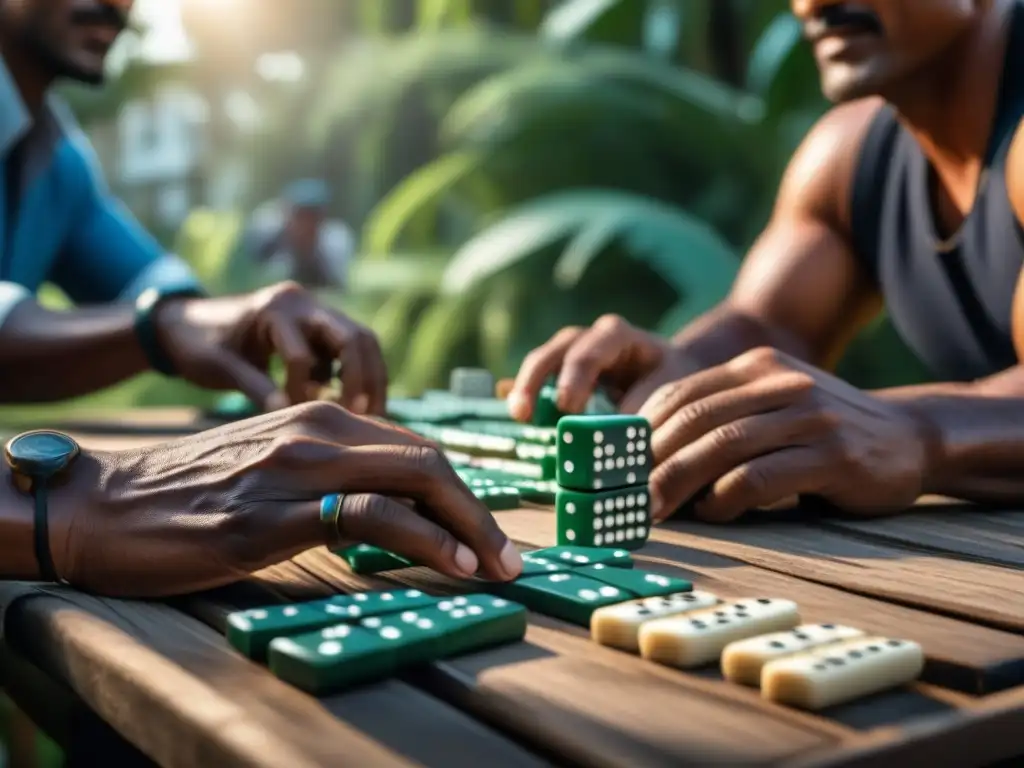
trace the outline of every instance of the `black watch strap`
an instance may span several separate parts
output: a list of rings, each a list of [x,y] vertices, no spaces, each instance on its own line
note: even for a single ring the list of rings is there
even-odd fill
[[[38,483],[34,490],[34,547],[42,581],[61,583],[66,583],[58,575],[53,562],[49,538],[47,491],[46,483]]]

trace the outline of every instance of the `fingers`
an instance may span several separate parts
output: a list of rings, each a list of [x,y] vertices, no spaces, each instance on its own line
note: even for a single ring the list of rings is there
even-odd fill
[[[813,414],[798,414],[791,408],[732,421],[703,435],[671,455],[656,467],[651,474],[652,518],[656,521],[664,520],[703,489],[750,460],[810,439],[820,431],[822,421]]]
[[[386,363],[378,339],[371,333],[360,333],[358,337],[358,343],[365,366],[367,404],[366,413],[377,415],[384,415],[386,411],[388,379],[388,373]]]
[[[814,383],[802,374],[791,374],[772,377],[720,392],[683,404],[654,431],[651,442],[655,464],[660,464],[678,451],[702,437],[746,417],[779,409],[791,405],[812,390]]]
[[[341,405],[356,413],[382,414],[385,408],[388,377],[382,351],[375,336],[340,315],[325,311],[319,319],[317,331],[341,362],[340,380],[342,387]]]
[[[730,522],[751,509],[779,507],[802,494],[816,494],[825,487],[826,460],[822,454],[809,447],[797,447],[783,450],[760,457],[739,466],[722,476],[696,506],[695,513],[698,518],[707,522]]]
[[[374,545],[391,551],[415,563],[424,565],[451,577],[466,578],[473,576],[479,569],[479,560],[471,549],[456,539],[449,531],[419,515],[408,506],[383,496],[371,494],[358,494],[344,496],[339,521],[339,530],[343,539]]]
[[[430,445],[379,445],[348,447],[306,438],[278,440],[262,462],[287,486],[315,498],[331,492],[362,493],[413,499],[422,513],[476,553],[483,574],[496,580],[511,580],[520,574],[522,563],[519,553],[500,529],[490,513],[457,476],[440,450]]]
[[[547,379],[558,371],[562,364],[565,354],[571,346],[583,333],[583,329],[571,327],[562,329],[548,342],[532,351],[526,356],[517,375],[514,386],[508,397],[509,409],[512,416],[518,421],[527,422],[532,418],[534,405],[542,387]]]
[[[313,372],[317,362],[317,358],[301,329],[291,318],[279,314],[272,317],[268,323],[269,333],[276,352],[285,364],[286,372],[286,382],[285,391],[291,403],[297,404],[305,402],[314,384]]]
[[[567,413],[577,413],[583,410],[597,386],[599,377],[615,368],[616,364],[633,353],[636,346],[636,331],[622,319],[614,316],[608,316],[601,319],[577,338],[570,348],[565,352],[557,385],[559,409]]]
[[[269,375],[230,350],[225,349],[220,352],[216,362],[221,371],[228,379],[233,387],[240,391],[254,403],[259,405],[264,411],[275,411],[288,406],[287,397],[279,391]]]
[[[683,406],[746,383],[744,379],[729,366],[718,366],[669,383],[659,388],[641,408],[639,414],[649,421],[653,430],[657,430]]]

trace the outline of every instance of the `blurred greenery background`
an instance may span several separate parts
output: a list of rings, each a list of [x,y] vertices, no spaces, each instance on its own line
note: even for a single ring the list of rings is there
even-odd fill
[[[104,89],[62,88],[92,141],[114,191],[167,246],[186,258],[214,292],[252,289],[261,281],[239,244],[251,212],[300,175],[323,176],[334,189],[333,211],[357,234],[358,252],[348,292],[324,299],[371,326],[380,336],[396,391],[412,394],[444,385],[453,366],[484,366],[500,376],[513,375],[524,354],[564,325],[588,324],[609,311],[670,335],[725,295],[745,252],[767,220],[781,173],[795,146],[824,109],[813,61],[783,0],[139,0],[137,28],[123,39]],[[854,342],[839,371],[857,385],[872,387],[926,380],[924,370],[883,318]],[[212,404],[215,396],[154,375],[145,376],[75,402],[32,409],[47,414],[82,408]],[[46,285],[42,298],[56,308],[67,305],[59,290]],[[45,744],[46,763],[59,761]]]
[[[369,325],[379,334],[396,390],[411,394],[445,384],[448,370],[457,365],[482,365],[500,376],[513,375],[523,354],[565,324],[587,324],[606,312],[618,313],[647,328],[673,332],[723,297],[747,249],[768,217],[780,174],[801,137],[824,109],[813,61],[785,0],[288,0],[159,0],[163,13],[143,19],[107,87],[99,92],[70,88],[65,94],[97,147],[112,184],[139,217],[191,263],[214,291],[252,289],[258,273],[241,256],[238,239],[249,213],[296,176],[315,174],[331,182],[334,214],[357,232],[359,252],[347,294],[324,298]],[[193,133],[202,150],[189,177],[189,210],[172,226],[156,220],[146,196],[161,179],[142,187],[124,182],[113,151],[127,105],[151,104],[170,89],[187,93],[202,113]],[[925,372],[883,319],[857,340],[839,367],[842,374],[863,387],[924,380]],[[207,405],[212,396],[155,376],[145,377],[64,407],[186,404]],[[146,32],[168,22],[173,5],[189,54],[167,61],[141,55]],[[212,202],[211,190],[234,173],[235,192]],[[59,292],[47,288],[46,301],[61,304]]]

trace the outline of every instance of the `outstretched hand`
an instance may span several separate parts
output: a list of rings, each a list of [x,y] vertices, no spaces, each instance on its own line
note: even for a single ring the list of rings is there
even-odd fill
[[[650,478],[655,521],[664,520],[687,502],[693,502],[696,517],[710,522],[727,522],[752,509],[769,507],[802,494],[819,497],[846,511],[863,514],[882,514],[906,509],[921,495],[928,464],[928,427],[903,405],[877,398],[779,351],[758,348],[725,364],[662,386],[640,411],[651,423],[655,467]]]
[[[495,580],[512,580],[520,574],[522,559],[483,504],[473,496],[437,447],[409,432],[350,414],[336,405],[321,402],[290,408],[149,448],[117,452],[86,452],[75,465],[69,484],[52,492],[50,504],[51,547],[58,574],[76,587],[110,595],[152,598],[223,586],[313,547],[332,543],[332,533],[319,518],[320,499],[328,493],[345,493],[338,529],[342,540],[374,544],[457,579],[477,574]]]
[[[520,369],[509,397],[510,411],[518,421],[528,421],[532,416],[533,406],[541,389],[549,377],[557,374],[558,408],[565,413],[580,413],[600,383],[622,412],[635,412],[658,386],[681,376],[685,372],[666,340],[635,327],[620,317],[607,314],[588,328],[570,327],[562,329],[550,340],[527,355]]]
[[[341,404],[357,413],[382,414],[385,408],[388,375],[381,350],[374,334],[345,316],[320,305],[312,295],[296,283],[286,282],[242,296],[210,299],[181,299],[168,302],[155,314],[162,345],[182,378],[209,389],[238,389],[266,411],[317,399],[323,381],[330,378],[332,368],[340,365]],[[284,392],[279,391],[269,375],[270,360],[276,354],[283,360],[287,371]]]

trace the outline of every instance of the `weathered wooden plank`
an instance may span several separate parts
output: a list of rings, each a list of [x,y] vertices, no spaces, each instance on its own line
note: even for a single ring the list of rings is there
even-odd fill
[[[544,763],[445,704],[397,681],[370,686],[320,702],[281,682],[228,647],[221,634],[166,605],[92,598],[69,590],[51,589],[21,597],[7,585],[3,592],[5,606],[15,601],[5,617],[5,637],[42,668],[64,681],[103,718],[146,754],[164,766],[322,766],[343,764],[377,766],[449,766],[466,754],[496,755],[511,767],[536,768]],[[395,723],[419,723],[402,731]]]
[[[924,677],[931,682],[970,693],[984,693],[1024,684],[1024,638],[1017,635],[831,588],[715,554],[702,547],[703,540],[672,544],[665,540],[678,535],[655,529],[653,540],[635,556],[645,561],[645,567],[690,579],[700,588],[728,598],[746,597],[755,594],[769,594],[796,600],[807,621],[844,621],[873,632],[915,640],[923,645],[930,659]],[[506,533],[518,542],[538,547],[552,546],[554,534],[550,513],[531,509],[499,513],[499,520]]]
[[[989,510],[965,504],[946,504],[903,514],[895,517],[871,520],[823,519],[819,524],[829,529],[856,535],[870,541],[886,544],[893,544],[905,549],[933,553],[1024,570],[1024,510]]]
[[[433,665],[429,670],[413,679],[429,691],[450,700],[536,748],[559,755],[570,762],[598,766],[647,765],[777,765],[804,752],[834,744],[854,731],[814,716],[763,702],[755,692],[664,668],[596,645],[559,622],[534,615],[525,641]],[[303,578],[290,569],[274,568],[259,574],[263,586],[271,586],[278,594],[299,591],[306,600],[319,583],[321,594],[392,587],[413,582],[439,593],[467,590],[468,584],[450,581],[419,568],[403,572],[399,579],[353,575],[342,560],[322,549],[303,554],[294,562],[309,574]]]
[[[829,529],[793,523],[764,523],[727,526],[714,526],[686,521],[675,521],[658,528],[654,538],[658,541],[709,551],[763,568],[857,593],[966,619],[970,621],[1017,632],[1024,632],[1024,572],[993,565],[958,560],[931,553],[916,552],[893,545],[870,541]]]

